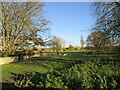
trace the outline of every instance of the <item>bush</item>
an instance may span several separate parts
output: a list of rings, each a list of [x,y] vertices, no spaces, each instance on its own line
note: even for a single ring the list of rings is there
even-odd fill
[[[104,89],[108,88],[112,89],[116,88],[120,88],[120,82],[119,84],[120,79],[120,75],[119,66],[117,65],[113,65],[105,64],[105,65],[99,61],[93,60],[95,61],[85,61],[84,63],[80,64],[75,64],[65,69],[59,71],[54,69],[54,70],[48,73],[44,74],[38,73],[39,72],[34,72],[22,74],[14,74],[13,78],[15,82],[14,81],[15,86],[20,87],[35,87],[52,88],[60,88],[64,89],[66,88],[72,90],[83,89],[90,88],[98,90],[96,89]],[[116,69],[117,67],[117,71]]]
[[[5,52],[3,55],[3,57],[9,57],[9,52]]]
[[[12,77],[14,81],[14,85],[17,87],[22,88],[30,87],[28,88],[32,87],[36,87],[34,88],[38,87],[45,88],[50,88],[48,87],[53,88],[66,88],[68,87],[64,86],[64,82],[62,81],[62,77],[58,76],[56,76],[52,73],[43,74],[36,72],[29,72],[31,73],[20,74],[16,74],[12,73],[13,76]]]

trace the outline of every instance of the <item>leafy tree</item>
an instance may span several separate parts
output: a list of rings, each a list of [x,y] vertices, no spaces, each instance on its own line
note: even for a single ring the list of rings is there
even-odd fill
[[[84,49],[84,39],[82,35],[81,36],[81,40],[80,38],[81,45],[81,49]]]
[[[40,38],[41,33],[46,32],[44,31],[48,28],[44,27],[48,24],[48,21],[44,18],[43,14],[43,10],[42,9],[45,5],[39,2],[1,2],[0,5],[0,10],[3,12],[0,15],[0,19],[2,24],[1,31],[0,29],[1,40],[2,52],[5,53],[7,52],[8,53],[12,55],[14,55],[15,51],[19,50],[23,50],[31,44],[30,42],[36,44],[36,42]]]

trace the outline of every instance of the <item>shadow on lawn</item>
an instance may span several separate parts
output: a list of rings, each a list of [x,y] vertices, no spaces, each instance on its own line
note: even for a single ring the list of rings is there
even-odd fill
[[[69,59],[70,60],[57,58],[47,57],[33,57],[28,59],[30,61],[38,61],[43,62],[52,61],[56,62],[67,63],[73,61],[71,58],[71,60]]]
[[[61,89],[53,88],[46,88],[34,87],[29,87],[23,88],[19,88],[15,86],[13,85],[15,84],[10,83],[0,83],[1,84],[2,84],[2,89],[0,90],[9,90],[7,89],[16,90],[59,90]]]

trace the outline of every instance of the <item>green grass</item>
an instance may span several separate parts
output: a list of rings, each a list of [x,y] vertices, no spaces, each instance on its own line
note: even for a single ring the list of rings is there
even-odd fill
[[[49,58],[50,59],[46,58],[45,59],[48,59],[46,60],[44,60],[44,59],[44,58],[31,58],[32,59],[29,59],[22,61],[9,64],[3,65],[2,68],[2,82],[12,82],[12,79],[10,77],[11,73],[10,75],[11,72],[16,73],[33,72],[31,71],[34,71],[44,73],[48,72],[49,71],[54,69],[52,68],[62,68],[62,67],[64,63],[60,62],[54,61],[54,57],[53,59]],[[42,59],[43,59],[42,61],[41,59]]]
[[[97,60],[104,60],[102,61],[103,63],[106,59],[107,64],[110,61],[114,61],[117,59],[114,56],[114,54],[98,54],[100,55],[96,54],[88,55],[84,53],[74,52],[72,52],[72,53],[65,57],[63,56],[46,57],[35,57],[21,61],[9,64],[3,65],[2,66],[2,82],[10,82],[10,83],[14,81],[11,78],[11,72],[16,73],[20,74],[18,73],[32,72],[34,71],[42,73],[46,73],[50,71],[53,71],[54,69],[58,69],[60,70],[64,68],[69,66],[70,65],[74,63],[80,63],[85,61],[94,60],[94,59]]]

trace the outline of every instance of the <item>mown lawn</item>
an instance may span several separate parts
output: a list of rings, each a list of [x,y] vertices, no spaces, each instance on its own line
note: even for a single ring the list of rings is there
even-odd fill
[[[17,73],[17,74],[21,73],[30,72],[37,71],[35,72],[45,73],[53,71],[55,69],[61,70],[61,69],[71,66],[72,64],[79,63],[83,63],[84,61],[97,60],[101,60],[101,63],[104,64],[105,63],[118,61],[118,58],[116,58],[115,54],[89,54],[76,52],[76,53],[74,52],[67,56],[59,56],[49,57],[51,56],[47,57],[35,57],[31,58],[21,61],[9,64],[7,64],[2,66],[2,82],[5,83],[11,83],[14,81],[11,78],[11,72],[13,73]],[[103,63],[102,62],[103,59]]]
[[[56,60],[60,60],[58,58],[44,57],[46,58],[40,57],[35,57],[37,58],[32,58],[22,61],[9,64],[3,65],[2,68],[2,82],[12,82],[12,79],[10,78],[11,74],[11,72],[16,73],[33,72],[31,71],[34,71],[44,73],[48,72],[49,71],[54,69],[52,68],[62,68],[64,64],[64,63],[58,61]]]

